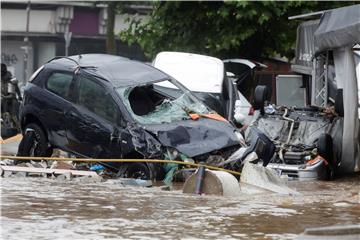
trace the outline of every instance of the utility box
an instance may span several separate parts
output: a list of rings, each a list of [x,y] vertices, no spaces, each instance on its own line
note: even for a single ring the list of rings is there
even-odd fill
[[[294,107],[292,106],[300,107],[304,107],[306,104],[306,91],[304,86],[303,85],[303,79],[301,75],[278,75],[276,78],[276,92],[277,90],[276,104],[281,106]]]

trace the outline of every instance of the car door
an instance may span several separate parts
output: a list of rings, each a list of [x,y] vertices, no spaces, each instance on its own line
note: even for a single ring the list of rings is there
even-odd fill
[[[224,72],[220,97],[220,101],[221,107],[223,110],[223,115],[221,115],[227,119],[227,120],[232,121],[234,120],[234,111],[235,103],[237,95],[236,94],[236,90],[234,87],[234,85],[231,80],[227,77],[225,72]]]
[[[65,121],[65,117],[64,113],[70,109],[72,104],[74,77],[73,73],[69,72],[61,71],[49,71],[44,84],[45,91],[39,92],[38,96],[39,102],[42,106],[42,110],[40,112],[40,118],[46,127],[48,131],[48,137],[52,145],[62,147],[67,145],[66,130]]]
[[[229,72],[235,75],[233,78],[236,78],[235,83],[236,81],[237,89],[248,99],[246,100],[250,100],[254,90],[254,83],[255,85],[254,78],[254,71],[258,69],[261,70],[259,69],[267,68],[267,66],[263,64],[245,59],[225,59],[227,60],[223,60],[226,72]]]
[[[120,113],[119,108],[108,89],[98,80],[90,76],[82,74],[78,74],[76,77],[76,103],[65,114],[67,122],[67,137],[69,144],[68,146],[71,151],[84,156],[93,157],[107,157],[105,158],[121,157],[121,142],[119,142],[120,129],[119,131]]]

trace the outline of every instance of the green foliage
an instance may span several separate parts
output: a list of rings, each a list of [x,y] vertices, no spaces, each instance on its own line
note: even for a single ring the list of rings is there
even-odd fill
[[[221,57],[246,57],[255,59],[261,57],[266,57],[278,54],[289,58],[293,58],[296,36],[296,30],[299,22],[287,20],[291,16],[353,4],[352,2],[327,2],[305,1],[286,1],[282,2],[272,1],[236,1],[214,2],[170,2],[155,2],[153,11],[148,22],[144,24],[138,21],[130,21],[130,28],[120,33],[120,39],[130,44],[137,43],[142,47],[148,57],[152,57],[160,51],[177,51],[192,52]]]

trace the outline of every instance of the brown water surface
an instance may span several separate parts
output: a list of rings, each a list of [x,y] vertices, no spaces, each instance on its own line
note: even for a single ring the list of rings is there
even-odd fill
[[[301,192],[301,196],[285,196],[271,193],[251,195],[245,195],[235,198],[184,195],[179,191],[165,191],[155,188],[124,187],[114,180],[99,183],[95,183],[35,178],[1,178],[1,233],[2,239],[121,239],[239,239],[293,239],[307,227],[319,227],[323,226],[360,223],[360,175],[349,178],[330,182],[290,182],[289,185]]]

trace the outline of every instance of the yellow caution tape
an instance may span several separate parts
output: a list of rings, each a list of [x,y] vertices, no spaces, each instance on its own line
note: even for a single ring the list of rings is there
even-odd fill
[[[240,172],[230,170],[218,167],[208,165],[193,163],[186,162],[173,160],[148,159],[99,159],[87,158],[83,158],[49,157],[34,157],[12,156],[2,156],[1,154],[0,159],[24,160],[43,161],[41,160],[48,161],[65,161],[86,162],[107,162],[128,163],[140,162],[155,163],[173,163],[181,165],[185,165],[193,167],[198,167],[203,166],[209,169],[214,170],[223,171],[227,172],[231,174],[238,175],[240,176]]]

